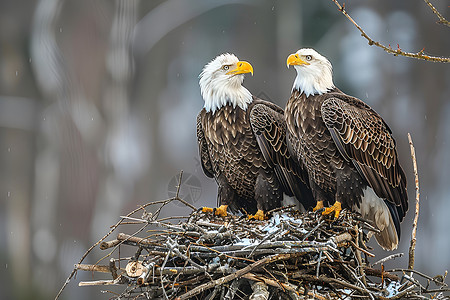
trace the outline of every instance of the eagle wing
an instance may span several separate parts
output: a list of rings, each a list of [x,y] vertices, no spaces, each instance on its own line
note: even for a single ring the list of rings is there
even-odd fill
[[[321,107],[321,112],[323,120],[329,130],[336,145],[340,152],[347,161],[352,161],[356,168],[359,172],[372,188],[378,197],[385,199],[396,206],[396,208],[401,222],[408,208],[406,188],[406,177],[404,172],[399,163],[395,142],[390,129],[381,117],[372,109],[359,99],[348,97],[343,99],[336,97],[331,97],[324,101]]]
[[[287,195],[296,197],[306,209],[315,205],[308,183],[309,182],[307,173],[303,166],[295,162],[288,150],[286,135],[286,125],[284,117],[284,111],[279,107],[272,103],[257,99],[250,112],[250,122],[257,141],[264,158],[270,167],[274,168],[276,175]]]
[[[210,177],[210,178],[214,177],[214,171],[210,158],[209,150],[208,149],[207,144],[202,126],[202,121],[201,112],[200,112],[197,117],[197,139],[199,150],[199,154],[202,168],[206,176]]]

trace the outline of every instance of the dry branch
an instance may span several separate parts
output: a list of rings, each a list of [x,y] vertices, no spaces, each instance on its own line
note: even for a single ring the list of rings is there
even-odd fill
[[[388,272],[373,266],[367,261],[372,255],[365,244],[368,231],[373,231],[373,226],[358,215],[344,210],[338,220],[327,219],[319,213],[300,213],[291,208],[285,208],[273,213],[272,218],[266,221],[257,221],[231,215],[225,218],[194,211],[182,221],[168,220],[146,212],[154,205],[153,211],[158,211],[171,201],[157,201],[142,206],[121,219],[144,220],[140,229],[130,234],[121,232],[109,242],[104,241],[99,248],[110,252],[105,257],[111,257],[109,264],[84,265],[78,264],[74,270],[84,270],[100,274],[111,273],[112,279],[81,282],[80,286],[95,285],[123,285],[124,291],[114,299],[235,299],[263,297],[268,294],[271,299],[300,299],[307,297],[318,299],[341,299],[346,298],[379,299],[407,297],[443,299],[448,287],[444,281],[437,282],[414,272],[408,272],[403,269]],[[135,255],[128,259],[125,269],[116,268],[114,262],[124,260],[119,253],[120,247],[131,247],[135,249]],[[123,222],[119,228],[124,231],[129,227]],[[138,213],[146,214],[150,218],[139,218]],[[146,230],[147,236],[137,236]],[[386,260],[397,256],[392,254]]]
[[[438,23],[445,25],[450,27],[450,22],[445,19],[441,14],[433,5],[429,0],[424,0],[424,1],[430,8],[433,12],[438,18],[439,19]]]
[[[416,236],[417,228],[419,213],[420,196],[418,171],[416,159],[415,151],[412,139],[410,134],[408,132],[408,138],[410,146],[411,154],[413,165],[415,180],[415,190],[416,194],[415,203],[415,214],[413,222],[412,234],[410,243],[408,269],[414,269],[414,255],[416,243]]]
[[[356,22],[347,12],[345,9],[345,5],[341,5],[338,0],[332,0],[338,8],[341,13],[351,22],[355,25],[355,27],[359,30],[361,34],[368,42],[370,46],[374,45],[382,49],[386,52],[394,55],[395,56],[401,56],[418,59],[434,62],[448,63],[450,62],[450,58],[448,57],[431,56],[424,53],[424,48],[420,51],[415,53],[407,52],[401,50],[399,44],[397,49],[393,49],[390,45],[386,46],[379,42],[372,39]],[[443,23],[448,26],[444,21]]]

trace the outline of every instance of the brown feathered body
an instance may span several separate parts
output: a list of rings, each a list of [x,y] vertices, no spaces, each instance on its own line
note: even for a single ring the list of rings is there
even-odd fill
[[[406,177],[399,163],[395,141],[388,126],[378,114],[366,104],[359,99],[349,96],[335,88],[327,93],[307,96],[298,90],[294,89],[286,107],[285,113],[288,132],[288,142],[291,152],[299,162],[305,166],[309,177],[309,182],[315,201],[323,201],[329,205],[338,200],[344,208],[361,209],[361,203],[375,207],[380,204],[369,199],[371,193],[384,200],[393,221],[381,221],[382,209],[364,208],[367,214],[373,214],[368,218],[380,223],[381,232],[377,237],[378,242],[386,249],[392,249],[396,247],[398,242],[396,235],[400,236],[400,224],[408,208],[406,188]],[[388,222],[393,222],[394,228],[383,228],[390,226]],[[374,192],[369,191],[370,187]]]
[[[230,103],[213,112],[207,112],[204,108],[197,117],[197,133],[199,149],[203,170],[207,176],[214,177],[218,184],[218,204],[228,204],[233,211],[239,210],[253,214],[258,209],[265,211],[281,206],[283,198],[283,193],[303,198],[307,206],[311,206],[313,202],[310,191],[303,185],[303,191],[298,191],[298,186],[295,181],[304,179],[299,178],[294,169],[290,172],[276,164],[280,163],[286,166],[294,165],[287,150],[286,133],[283,110],[274,104],[254,97],[253,100],[244,111],[240,106],[233,107]],[[279,152],[277,157],[283,161],[271,161],[271,154],[275,151]],[[260,145],[265,148],[262,151]],[[303,196],[299,195],[303,192]]]

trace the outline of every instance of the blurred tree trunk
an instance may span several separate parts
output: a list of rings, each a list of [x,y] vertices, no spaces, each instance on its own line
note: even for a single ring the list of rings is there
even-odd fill
[[[99,89],[106,58],[101,54],[104,47],[103,34],[97,32],[107,27],[108,18],[102,19],[97,17],[103,13],[108,17],[108,3],[86,1],[68,2],[56,0],[42,0],[37,3],[31,35],[31,55],[37,84],[44,99],[40,114],[37,139],[39,147],[36,154],[33,210],[32,221],[32,235],[36,238],[42,235],[46,240],[36,242],[34,251],[37,255],[36,263],[40,267],[31,269],[31,272],[38,271],[46,276],[35,275],[37,285],[49,287],[53,291],[61,284],[62,280],[73,266],[73,262],[83,253],[90,242],[89,236],[94,215],[100,182],[100,178],[107,178],[101,173],[109,168],[103,167],[105,161],[99,160],[99,151],[102,147],[108,129],[102,116],[106,115],[99,106],[101,93]]]
[[[35,139],[34,132],[36,121],[36,99],[33,94],[35,92],[27,54],[27,35],[33,3],[21,3],[17,2],[7,3],[1,2],[0,7],[0,139],[0,237],[2,241],[0,245],[0,264],[2,268],[0,275],[0,284],[1,298],[10,299],[30,297],[31,293],[28,289],[21,288],[20,283],[32,281],[32,275],[29,271],[29,267],[32,262],[30,219],[32,207],[30,202],[32,191]],[[14,23],[18,18],[22,22]]]
[[[139,147],[133,139],[134,135],[130,136],[132,117],[130,110],[130,97],[135,65],[132,50],[133,31],[137,20],[137,9],[139,5],[139,0],[116,0],[108,50],[106,54],[106,69],[107,73],[102,98],[102,112],[105,122],[105,137],[104,144],[99,146],[105,150],[101,164],[101,170],[100,189],[98,193],[94,215],[98,220],[93,222],[91,230],[92,240],[96,239],[104,234],[104,224],[113,224],[125,205],[133,196],[133,188],[135,179],[132,162],[133,158],[130,154],[129,148]]]

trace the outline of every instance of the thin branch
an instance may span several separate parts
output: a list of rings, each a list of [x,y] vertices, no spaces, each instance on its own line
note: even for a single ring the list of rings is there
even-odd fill
[[[341,6],[338,0],[331,0],[335,3],[339,10],[346,18],[352,22],[361,33],[361,34],[368,42],[370,46],[374,45],[395,56],[402,56],[407,57],[424,60],[433,62],[450,63],[450,58],[446,57],[431,56],[424,54],[424,49],[416,53],[406,52],[402,51],[398,45],[398,49],[393,49],[389,44],[389,47],[384,45],[379,42],[375,41],[367,35],[364,31],[345,10],[345,5]]]
[[[104,241],[108,236],[114,232],[116,228],[120,225],[123,220],[124,219],[120,219],[116,224],[112,226],[111,230],[97,242],[90,247],[84,254],[79,261],[77,265],[80,265],[91,251],[98,245]],[[77,272],[77,268],[75,266],[74,268],[69,276],[59,291],[55,298],[55,300],[57,300],[65,288],[76,273]],[[133,210],[133,212],[128,215],[130,215],[135,212]]]
[[[118,281],[116,280],[98,280],[96,281],[80,282],[79,285],[80,287],[89,286],[98,286],[113,285],[117,285],[118,283]]]
[[[390,255],[372,264],[372,266],[374,266],[378,264],[383,263],[386,261],[397,258],[397,257],[401,257],[405,254],[403,253],[396,253],[391,255]]]
[[[440,286],[444,286],[447,287],[448,285],[442,279],[442,281],[435,278],[438,278],[438,276],[432,277],[425,274],[416,270],[412,269],[392,269],[385,272],[392,272],[390,273],[397,272],[401,272],[406,273],[406,272],[410,273],[414,273],[419,275],[428,280],[431,281]]]
[[[111,271],[111,270],[110,266],[102,265],[83,264],[76,264],[75,267],[78,270],[93,272],[110,273]]]
[[[272,256],[268,256],[253,263],[231,274],[212,281],[206,283],[196,287],[175,299],[180,300],[187,299],[196,295],[215,286],[224,284],[234,279],[239,278],[253,270],[278,260],[282,260],[287,258],[292,257],[298,256],[298,253],[294,253],[290,254],[277,254]]]
[[[415,216],[413,222],[412,234],[409,251],[409,256],[408,269],[413,269],[414,267],[414,254],[416,243],[416,237],[417,227],[419,212],[419,202],[420,198],[419,183],[418,171],[415,153],[415,151],[412,139],[410,134],[408,132],[408,138],[410,146],[411,151],[411,155],[413,163],[414,172],[415,180],[415,189],[416,193],[415,210]]]
[[[110,226],[110,231],[106,234],[98,241],[89,248],[80,259],[78,263],[79,266],[84,260],[92,251],[96,246],[100,244],[115,231],[117,227],[118,227],[123,223],[125,219],[121,218],[117,223],[112,226]],[[61,288],[55,298],[55,300],[57,300],[70,281],[76,273],[78,268],[74,268],[69,276],[66,280]],[[153,203],[149,203],[144,205],[143,205],[135,209],[126,215],[128,217],[133,215],[137,212],[145,208],[147,206],[155,204]],[[145,228],[145,226],[143,226],[139,231],[134,234],[137,234]]]
[[[429,0],[424,0],[425,3],[430,7],[433,12],[439,19],[438,23],[445,25],[450,27],[450,22],[445,19],[439,12],[431,3]]]
[[[176,197],[175,195],[174,200],[177,200],[181,202],[185,205],[189,207],[194,211],[198,210],[197,209],[196,207],[184,200],[179,197],[179,193],[182,182],[182,180],[183,170],[180,171],[179,181],[177,186]]]
[[[301,286],[295,286],[295,287],[291,284],[290,283],[286,283],[278,282],[263,276],[258,276],[253,273],[248,273],[241,276],[244,278],[248,279],[248,280],[264,282],[265,284],[278,288],[280,288],[280,286],[285,289],[298,295],[299,293],[303,294],[305,293],[305,289]],[[316,299],[324,300],[328,298],[326,298],[316,294],[310,291],[307,291],[307,294],[312,297]]]
[[[360,272],[360,274],[362,281],[364,284],[364,286],[367,286],[366,278],[364,270],[364,266],[362,260],[359,244],[359,232],[357,228],[356,227],[357,236],[355,239],[356,243],[352,241],[349,242],[353,245],[354,245],[354,249],[358,263]]]
[[[380,269],[376,269],[369,267],[364,267],[364,269],[367,275],[370,276],[375,276],[381,278],[388,278],[393,281],[400,281],[400,280],[399,276],[390,273],[383,270],[383,268],[379,270]]]

